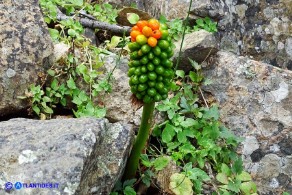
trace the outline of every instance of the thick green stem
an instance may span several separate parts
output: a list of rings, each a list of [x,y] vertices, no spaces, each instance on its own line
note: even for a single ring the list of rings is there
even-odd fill
[[[124,180],[126,180],[134,178],[139,164],[139,159],[142,152],[148,139],[150,132],[150,128],[152,123],[154,107],[155,103],[151,103],[144,103],[142,116],[141,123],[138,133],[137,137],[134,144],[129,158],[126,166],[124,176]]]

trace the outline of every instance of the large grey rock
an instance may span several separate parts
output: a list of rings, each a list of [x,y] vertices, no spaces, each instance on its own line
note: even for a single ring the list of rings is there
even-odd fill
[[[32,84],[38,81],[38,76],[44,75],[43,74],[45,67],[51,64],[52,60],[50,57],[53,51],[52,43],[41,13],[38,0],[16,1],[7,0],[9,1],[0,1],[0,63],[0,116],[1,116],[16,112],[29,106],[28,102],[18,99],[17,96],[23,96],[27,88]]]
[[[193,67],[190,65],[190,61],[189,59],[193,60],[199,63],[201,63],[206,60],[218,51],[218,43],[214,35],[204,30],[200,30],[189,34],[186,34],[184,40],[183,45],[181,51],[181,57],[180,61],[179,66],[178,68],[187,71],[188,71]],[[178,60],[179,53],[182,40],[178,40],[180,41],[175,42],[174,59],[174,64],[176,64],[176,60]]]
[[[210,64],[204,68],[205,77],[210,78],[213,82],[211,85],[203,87],[205,91],[211,93],[216,99],[220,105],[221,117],[222,122],[224,123],[239,136],[246,138],[242,146],[242,152],[246,170],[251,172],[258,186],[259,191],[263,194],[270,193],[279,194],[282,188],[292,194],[292,188],[291,184],[292,174],[291,160],[292,156],[291,146],[292,140],[292,71],[284,70],[264,63],[252,60],[246,57],[238,57],[230,52],[218,52],[217,62]]]
[[[0,123],[0,194],[5,194],[4,184],[11,181],[14,185],[17,181],[28,184],[33,183],[53,183],[55,187],[51,189],[41,188],[30,188],[18,190],[14,188],[10,190],[10,194],[28,195],[43,194],[102,194],[100,195],[109,194],[116,181],[120,178],[128,156],[133,138],[133,132],[131,126],[123,123],[110,123],[105,119],[84,118],[74,119],[56,119],[45,121],[41,121],[19,118],[21,119],[14,119]]]
[[[219,32],[216,37],[220,40],[220,48],[237,54],[251,56],[256,60],[263,61],[272,65],[292,70],[292,54],[291,50],[292,30],[291,25],[292,27],[292,4],[291,0],[270,0],[262,1],[240,0],[198,0],[193,3],[191,13],[198,16],[207,16],[212,17],[219,22],[218,23]]]

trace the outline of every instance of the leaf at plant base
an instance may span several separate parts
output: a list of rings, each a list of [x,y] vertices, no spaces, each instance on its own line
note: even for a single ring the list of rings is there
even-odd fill
[[[153,178],[154,174],[151,170],[147,169],[149,170],[146,170],[142,176],[142,182],[148,187],[150,187],[152,176]]]
[[[194,180],[206,181],[210,180],[210,178],[206,172],[201,169],[197,168],[194,168],[190,169],[187,173],[187,174],[190,179],[196,181]]]
[[[236,181],[229,181],[228,185],[228,189],[234,192],[238,193],[240,191],[240,187],[241,183],[239,180],[234,180]]]
[[[40,112],[40,108],[36,105],[35,104],[32,108],[34,112],[35,112],[38,116]]]
[[[127,13],[127,17],[128,21],[132,24],[136,24],[139,20],[139,15],[138,15],[134,13]]]
[[[257,188],[255,183],[251,181],[242,183],[241,182],[240,189],[244,194],[252,194],[257,192]]]
[[[71,76],[69,80],[67,80],[67,85],[69,89],[76,89],[76,86],[74,81],[72,77]]]
[[[153,165],[156,171],[159,171],[165,168],[169,163],[171,159],[169,156],[161,156],[157,158],[156,158],[154,162],[153,161]]]
[[[184,78],[185,74],[186,73],[182,70],[176,70],[176,75],[182,78]]]
[[[232,171],[235,173],[240,174],[242,172],[243,168],[243,163],[241,158],[237,158],[237,160],[233,163],[232,167]]]
[[[184,131],[181,131],[177,133],[177,137],[179,142],[182,143],[186,143],[187,142],[187,138]]]
[[[152,163],[149,159],[147,154],[141,154],[140,158],[142,162],[143,165],[147,167],[151,167],[152,165]]]
[[[229,180],[228,182],[228,177],[223,173],[218,173],[216,176],[217,181],[219,181],[219,182],[224,184],[228,184]]]
[[[130,186],[126,186],[126,187],[123,192],[124,192],[125,195],[136,195],[136,194],[135,190],[131,187]]]
[[[251,181],[252,180],[251,176],[248,172],[244,171],[242,171],[242,173],[236,176],[236,180],[237,179],[241,181]]]
[[[50,35],[52,38],[52,39],[56,41],[57,39],[58,41],[59,35],[59,31],[58,30],[49,28],[48,30],[49,30]]]
[[[172,192],[176,195],[192,195],[193,193],[193,188],[192,190],[193,184],[189,178],[185,175],[180,173],[174,173],[170,178],[170,182],[169,187]]]
[[[187,119],[181,122],[181,125],[184,127],[190,127],[197,124],[198,122],[195,120],[191,118],[187,118]]]
[[[117,47],[120,42],[122,41],[122,37],[116,36],[112,36],[111,41],[108,43],[107,44],[108,49],[112,49]]]
[[[165,144],[166,143],[170,142],[173,138],[175,134],[175,130],[174,129],[175,127],[169,124],[166,124],[166,125],[163,131],[162,132],[162,140]]]
[[[68,33],[71,37],[75,37],[79,34],[73,29],[70,29],[69,28]]]
[[[230,176],[231,174],[232,173],[230,168],[224,163],[222,163],[221,168],[221,172],[225,174],[226,176]]]
[[[122,188],[125,188],[127,186],[133,186],[136,181],[136,179],[132,179],[124,181]]]

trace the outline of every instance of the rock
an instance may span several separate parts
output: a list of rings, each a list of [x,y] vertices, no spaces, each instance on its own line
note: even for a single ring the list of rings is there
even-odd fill
[[[256,60],[263,61],[272,65],[292,70],[292,55],[291,51],[292,23],[292,17],[291,13],[292,9],[292,5],[291,0],[273,1],[268,1],[232,0],[228,1],[220,0],[197,0],[192,5],[191,13],[196,16],[208,16],[218,21],[219,34],[218,32],[217,37],[220,43],[220,48],[237,54],[251,56]]]
[[[17,190],[14,188],[10,190],[10,194],[19,194],[23,195],[44,194],[109,194],[117,180],[121,177],[131,146],[133,139],[133,131],[130,125],[123,123],[110,123],[105,119],[84,118],[74,119],[56,119],[44,121],[26,119],[18,118],[0,123],[0,194],[5,194],[4,185],[7,182],[21,182],[24,188],[33,183],[52,183],[51,189],[41,188],[33,188]]]
[[[29,103],[17,98],[17,96],[24,96],[25,90],[29,88],[30,84],[37,83],[38,77],[43,75],[46,68],[50,65],[52,61],[53,45],[41,12],[39,6],[39,2],[36,0],[29,0],[27,1],[0,1],[0,41],[0,90],[0,117],[6,115],[18,112],[25,108],[29,107]]]
[[[133,119],[136,114],[136,109],[132,106],[130,98],[132,94],[128,83],[130,78],[127,76],[128,64],[128,59],[122,58],[120,62],[117,66],[113,73],[112,92],[108,94],[105,94],[103,101],[104,104],[107,109],[106,117],[111,121],[127,121],[133,124]],[[114,54],[105,56],[103,58],[105,68],[108,73],[112,71],[116,64],[116,60],[118,56]]]
[[[218,44],[213,34],[208,32],[204,30],[200,30],[189,34],[186,34],[184,39],[184,43],[181,51],[182,53],[179,67],[177,68],[183,70],[188,71],[192,69],[192,67],[190,63],[189,58],[199,63],[201,63],[207,59],[218,51]],[[181,40],[177,42],[175,42],[174,59],[174,63],[175,65],[178,58],[181,42]]]
[[[291,179],[291,166],[283,165],[283,162],[291,161],[291,153],[292,131],[292,72],[288,70],[284,70],[264,63],[252,60],[246,57],[239,57],[229,52],[221,51],[217,53],[217,61],[213,63],[209,63],[203,70],[205,77],[211,79],[213,83],[203,87],[203,90],[214,96],[220,107],[221,121],[237,135],[246,138],[243,144],[242,150],[244,163],[247,170],[253,174],[258,186],[259,192],[264,193],[268,192],[277,194],[280,189],[289,190],[289,185],[278,181],[277,177],[282,174],[282,178],[286,176]]]

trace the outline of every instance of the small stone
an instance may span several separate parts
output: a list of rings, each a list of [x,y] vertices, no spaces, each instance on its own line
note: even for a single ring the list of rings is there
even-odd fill
[[[243,143],[243,154],[245,155],[249,155],[253,153],[253,152],[259,148],[259,144],[257,140],[254,136],[247,136],[244,142]]]
[[[6,76],[9,78],[11,78],[15,76],[16,74],[16,73],[13,69],[9,68],[8,68],[6,72]]]
[[[274,188],[278,188],[279,187],[279,183],[276,178],[272,178],[271,182],[270,183],[270,187]]]

